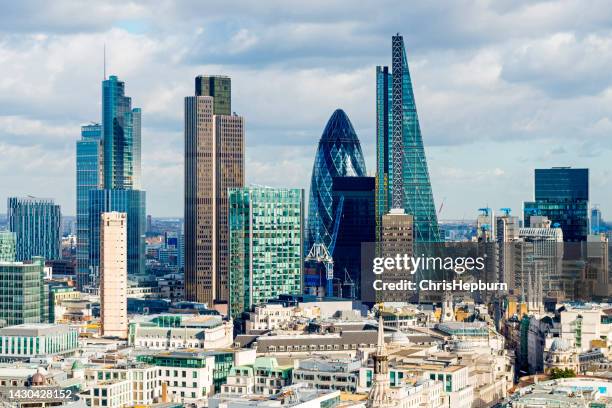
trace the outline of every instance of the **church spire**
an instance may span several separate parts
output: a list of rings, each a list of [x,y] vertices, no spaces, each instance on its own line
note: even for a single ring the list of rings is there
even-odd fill
[[[390,396],[389,392],[390,384],[388,368],[388,357],[384,340],[384,327],[382,313],[382,304],[379,310],[378,336],[376,353],[373,355],[374,373],[373,384],[368,396],[367,407],[370,408],[390,408],[395,406]]]

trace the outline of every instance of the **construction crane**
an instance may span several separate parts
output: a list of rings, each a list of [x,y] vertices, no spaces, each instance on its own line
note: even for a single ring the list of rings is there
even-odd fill
[[[343,212],[344,197],[342,194],[338,202],[335,214],[335,220],[332,234],[332,238],[328,249],[323,242],[316,242],[310,250],[304,261],[312,261],[324,264],[326,272],[326,296],[330,297],[333,296],[333,281],[334,277],[333,266],[334,262],[332,256],[335,246],[340,224],[340,220]]]
[[[509,216],[511,212],[511,208],[507,208],[508,207],[504,208],[500,208],[500,210],[505,216]]]

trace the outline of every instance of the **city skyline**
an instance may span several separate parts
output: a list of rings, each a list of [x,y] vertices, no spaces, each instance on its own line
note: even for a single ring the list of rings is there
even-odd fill
[[[606,150],[612,147],[605,136],[611,131],[610,81],[604,68],[612,54],[605,45],[612,42],[606,24],[611,18],[608,9],[584,8],[570,2],[494,5],[466,4],[461,19],[453,15],[454,6],[423,5],[399,12],[402,19],[366,6],[352,8],[340,2],[308,12],[268,3],[257,11],[245,4],[233,15],[211,2],[209,16],[188,16],[190,24],[176,24],[189,13],[184,5],[160,7],[158,11],[145,10],[136,2],[120,20],[100,9],[98,21],[50,17],[35,24],[23,24],[0,47],[0,52],[16,62],[4,68],[3,77],[13,79],[1,85],[5,113],[1,117],[0,150],[7,158],[0,168],[3,197],[29,195],[54,197],[65,215],[75,215],[74,166],[74,142],[79,138],[79,126],[100,118],[100,87],[104,43],[107,48],[107,74],[117,74],[129,86],[129,93],[143,110],[143,188],[149,196],[148,213],[158,216],[182,215],[182,97],[188,93],[195,75],[228,74],[234,83],[233,109],[246,118],[246,183],[307,189],[316,145],[330,111],[342,107],[351,118],[362,143],[367,169],[375,169],[375,66],[389,59],[388,37],[397,32],[404,35],[437,210],[444,203],[439,219],[475,218],[478,207],[510,207],[520,215],[522,202],[533,199],[533,169],[557,166],[588,167],[591,171],[591,204],[599,204],[605,219],[612,194],[612,177],[605,164]],[[7,30],[11,30],[34,2],[13,10],[7,5]],[[434,32],[421,23],[433,19],[447,23],[443,31]],[[272,9],[289,18],[285,23],[271,21],[266,13]],[[555,16],[543,24],[537,17],[544,13]],[[60,3],[66,16],[75,6]],[[10,168],[20,168],[16,176]]]

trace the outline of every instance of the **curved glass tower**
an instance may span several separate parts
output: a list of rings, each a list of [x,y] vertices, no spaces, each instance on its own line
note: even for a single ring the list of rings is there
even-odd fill
[[[308,223],[306,245],[306,254],[314,243],[323,243],[329,250],[332,242],[335,221],[333,211],[333,199],[332,194],[333,178],[338,176],[349,177],[361,177],[366,175],[365,164],[360,144],[355,131],[346,113],[341,109],[337,109],[332,115],[327,123],[320,140],[313,167],[310,190],[308,214]]]

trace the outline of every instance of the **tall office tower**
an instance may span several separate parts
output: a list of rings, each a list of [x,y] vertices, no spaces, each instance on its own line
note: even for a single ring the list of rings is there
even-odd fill
[[[412,215],[406,213],[401,209],[392,209],[386,214],[382,216],[381,236],[379,250],[380,256],[386,258],[394,258],[398,255],[412,257],[414,249],[414,225]],[[396,270],[388,270],[382,275],[385,282],[399,282],[404,279],[411,279],[410,271]],[[400,301],[408,301],[409,299],[406,294],[398,291],[385,291],[383,300],[387,302]],[[382,295],[382,292],[378,291],[376,295]],[[414,275],[417,280],[422,277]]]
[[[334,247],[330,249],[334,264],[334,280],[339,283],[343,289],[341,297],[358,299],[360,295],[361,273],[361,261],[362,243],[373,243],[375,239],[375,177],[333,177],[331,190],[333,206],[332,213],[339,217],[337,234]]]
[[[81,126],[81,139],[76,142],[76,203],[77,223],[76,280],[77,286],[81,291],[89,282],[90,269],[89,264],[89,190],[101,188],[103,179],[103,160],[102,127],[99,123]]]
[[[591,209],[590,222],[590,228],[591,234],[597,234],[605,232],[604,223],[602,217],[602,213],[600,207],[596,205]]]
[[[102,213],[115,211],[127,213],[127,242],[128,260],[127,266],[129,275],[143,275],[145,271],[145,247],[144,242],[146,223],[146,194],[141,189],[141,109],[132,107],[130,97],[125,96],[125,84],[115,76],[110,76],[102,85],[102,160],[100,186],[95,189],[88,189],[87,209],[88,227],[88,272],[82,271],[80,286],[96,288],[99,283],[100,265],[100,222]]]
[[[231,79],[226,76],[197,76],[195,79],[195,96],[209,96],[214,97],[213,110],[213,115],[231,115]]]
[[[44,282],[44,258],[35,256],[30,262],[0,262],[0,327],[8,326],[26,323],[39,323],[46,322],[48,317],[48,287]]]
[[[185,271],[186,298],[193,301],[204,302],[211,305],[215,302],[223,303],[228,301],[228,273],[229,269],[228,246],[228,189],[244,186],[244,118],[236,115],[214,114],[215,111],[228,113],[230,106],[226,92],[229,88],[229,78],[222,77],[221,86],[196,86],[196,91],[202,93],[206,91],[212,95],[191,96],[185,98]],[[203,82],[206,77],[201,77]]]
[[[377,66],[376,73],[377,156],[377,198],[376,202],[377,208],[378,238],[381,239],[382,216],[395,208],[403,208],[406,213],[413,216],[415,242],[439,242],[440,238],[438,223],[419,122],[408,64],[402,36],[398,35],[392,37],[392,72],[386,67]]]
[[[141,189],[141,109],[131,107],[131,97],[125,96],[125,84],[115,76],[110,76],[109,79],[103,81],[102,92],[102,134],[104,149],[104,189]]]
[[[316,154],[311,179],[308,214],[308,226],[305,252],[308,253],[315,243],[323,243],[328,250],[334,245],[335,238],[334,233],[335,226],[339,219],[334,212],[332,193],[333,177],[366,177],[366,169],[360,144],[354,129],[346,113],[338,108],[329,119],[321,137]]]
[[[587,258],[588,264],[586,270],[586,280],[589,285],[589,295],[599,298],[608,298],[612,292],[609,279],[609,245],[608,238],[602,234],[592,234],[587,236]]]
[[[0,262],[14,262],[16,255],[16,250],[15,233],[8,231],[0,231]]]
[[[303,231],[303,190],[265,187],[247,187],[230,190],[229,198],[230,254],[230,282],[229,301],[230,315],[235,318],[252,307],[284,294],[298,295],[302,293]]]
[[[16,261],[29,260],[36,256],[40,256],[48,260],[60,259],[60,231],[61,217],[60,206],[55,204],[52,199],[29,197],[8,197],[7,212],[7,217],[10,231],[15,232],[16,244]]]
[[[101,271],[100,278],[101,334],[105,336],[127,338],[128,321],[127,306],[127,213],[109,212],[101,214],[100,241],[100,267]]]
[[[525,226],[529,227],[528,220],[531,215],[538,215],[545,216],[554,224],[559,224],[563,232],[565,242],[585,242],[589,233],[589,194],[588,169],[575,169],[568,167],[554,167],[550,169],[535,169],[535,201],[524,203],[524,212]]]

